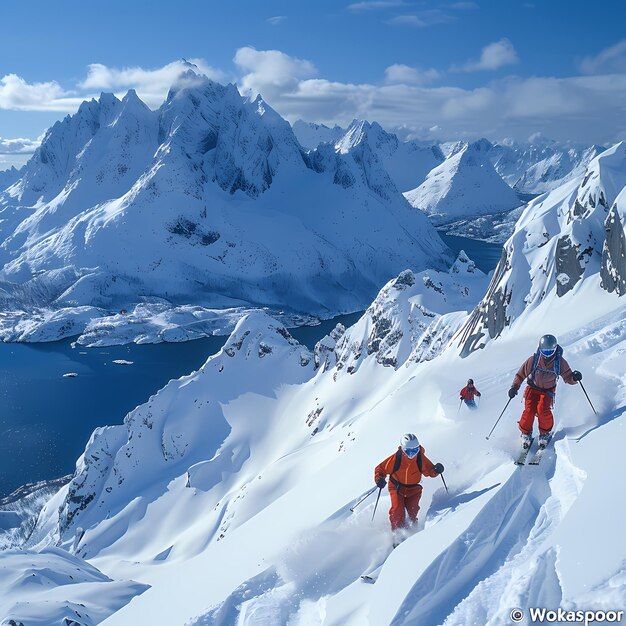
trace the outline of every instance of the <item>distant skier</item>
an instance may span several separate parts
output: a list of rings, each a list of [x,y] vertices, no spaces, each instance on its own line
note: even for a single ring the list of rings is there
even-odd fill
[[[559,345],[555,336],[548,334],[541,337],[537,351],[524,362],[515,376],[508,394],[511,399],[516,396],[525,378],[527,385],[524,395],[525,399],[525,408],[518,423],[520,429],[523,448],[528,448],[531,442],[534,419],[538,415],[539,431],[539,445],[540,449],[544,448],[551,439],[554,422],[552,410],[558,378],[560,375],[566,383],[574,385],[583,378],[579,371],[572,371],[569,365],[562,355],[563,351]]]
[[[396,452],[383,461],[375,468],[374,479],[377,486],[381,489],[387,484],[385,478],[389,474],[389,491],[391,499],[391,507],[389,511],[389,516],[392,530],[400,529],[405,526],[407,513],[411,524],[416,523],[422,491],[422,487],[420,483],[422,476],[436,477],[445,470],[441,463],[433,464],[427,457],[416,436],[410,433],[404,435],[401,439],[401,444]]]
[[[471,410],[478,408],[474,399],[475,396],[481,397],[481,393],[475,388],[473,379],[470,378],[467,382],[467,384],[460,392],[460,400],[464,402],[468,408],[473,409]]]

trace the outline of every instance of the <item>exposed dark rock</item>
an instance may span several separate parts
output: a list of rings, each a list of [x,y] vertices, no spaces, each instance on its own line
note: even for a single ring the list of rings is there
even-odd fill
[[[577,247],[573,244],[569,236],[563,235],[557,242],[555,254],[556,277],[557,287],[557,296],[561,297],[572,289],[580,279],[583,273],[583,269],[579,263]]]
[[[603,248],[600,275],[602,288],[609,292],[616,292],[620,297],[626,293],[626,242],[624,234],[624,226],[617,211],[615,204],[605,220],[605,240]]]
[[[485,346],[481,340],[487,332],[491,338],[497,337],[508,324],[509,320],[506,314],[507,306],[510,302],[512,294],[507,285],[501,286],[501,282],[508,267],[508,259],[506,249],[503,249],[501,256],[485,296],[475,308],[467,321],[458,334],[462,357],[466,357],[476,350]]]
[[[393,286],[397,289],[405,289],[415,284],[415,277],[414,273],[410,270],[403,270],[394,281]]]

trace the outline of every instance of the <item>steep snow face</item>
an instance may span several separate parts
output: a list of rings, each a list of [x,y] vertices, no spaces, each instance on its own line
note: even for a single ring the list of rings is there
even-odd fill
[[[253,101],[241,97],[234,85],[222,86],[190,71],[182,76],[159,111],[150,112],[131,91],[121,102],[109,94],[82,105],[77,114],[52,127],[21,179],[0,197],[4,241],[1,246],[3,299],[23,309],[22,297],[28,297],[28,305],[55,307],[90,306],[105,310],[129,308],[149,296],[159,296],[175,304],[195,304],[218,307],[248,304],[275,305],[301,311],[328,313],[356,310],[366,305],[385,281],[405,268],[445,267],[453,259],[425,218],[406,203],[366,144],[337,155],[330,145],[305,154],[287,122],[258,98]]]
[[[307,149],[312,150],[318,147],[320,143],[328,143],[335,144],[345,133],[347,130],[337,125],[331,128],[322,124],[317,124],[301,120],[297,120],[292,127],[295,135],[301,145]]]
[[[221,351],[209,359],[200,371],[169,384],[144,405],[127,414],[123,425],[98,429],[93,434],[70,482],[41,514],[48,521],[33,534],[32,544],[50,532],[63,542],[74,536],[78,524],[84,528],[94,527],[95,532],[88,531],[75,550],[83,556],[93,556],[114,542],[132,540],[129,534],[121,531],[131,506],[136,516],[149,518],[164,506],[163,498],[172,490],[186,501],[198,492],[211,494],[209,498],[200,497],[215,526],[223,532],[229,527],[243,522],[244,518],[232,519],[244,482],[254,480],[265,467],[249,460],[259,450],[268,451],[270,433],[289,425],[282,421],[278,424],[266,410],[267,400],[281,390],[306,381],[313,373],[312,354],[294,340],[282,326],[261,311],[242,318]],[[181,533],[186,523],[179,516],[180,508],[173,506],[168,523],[172,532]],[[190,403],[186,399],[191,389],[199,391]],[[276,460],[282,455],[281,448],[273,443]],[[170,409],[180,404],[179,408],[173,416]],[[111,521],[100,524],[107,516]]]
[[[335,145],[336,150],[342,154],[347,154],[360,144],[367,143],[371,150],[377,157],[385,168],[399,191],[403,192],[411,189],[420,184],[426,177],[429,172],[443,161],[444,157],[439,147],[435,145],[425,146],[415,141],[401,142],[395,134],[387,133],[377,122],[371,123],[361,120],[354,120]]]
[[[499,336],[507,326],[514,325],[519,318],[533,316],[538,319],[549,310],[559,309],[574,324],[581,319],[568,314],[577,292],[585,293],[589,299],[585,306],[586,315],[593,316],[599,309],[608,310],[625,306],[619,298],[626,292],[626,246],[624,232],[626,209],[626,144],[622,142],[607,150],[593,160],[583,176],[529,203],[518,222],[514,233],[505,245],[502,257],[487,292],[458,337],[465,354],[483,346],[488,339]]]
[[[411,205],[429,215],[434,224],[440,225],[456,221],[464,217],[485,215],[508,211],[522,204],[515,192],[503,181],[485,156],[485,146],[480,142],[463,146],[440,165],[431,171],[424,182],[416,188],[404,194]]]

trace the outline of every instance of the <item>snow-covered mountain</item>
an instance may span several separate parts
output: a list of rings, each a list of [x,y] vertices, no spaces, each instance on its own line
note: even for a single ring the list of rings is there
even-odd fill
[[[131,90],[121,101],[109,93],[81,105],[77,113],[54,125],[13,186],[0,196],[0,277],[4,309],[70,309],[86,305],[100,309],[99,315],[131,306],[155,296],[174,304],[197,304],[212,307],[258,304],[316,313],[357,310],[368,304],[383,283],[403,269],[443,268],[454,260],[423,215],[409,207],[366,142],[339,155],[330,144],[305,153],[288,124],[259,97],[252,101],[242,97],[234,85],[221,86],[189,70],[177,83],[160,109],[151,112]]]
[[[473,313],[460,336],[466,353],[481,347],[491,338],[497,337],[522,318],[535,317],[538,321],[549,311],[562,310],[564,317],[563,326],[572,330],[584,319],[598,315],[598,311],[625,307],[620,297],[626,294],[626,244],[624,233],[626,218],[626,143],[622,142],[607,150],[593,160],[583,175],[551,192],[537,198],[528,204],[516,225],[515,231],[504,247],[503,255],[485,297]],[[586,304],[574,317],[569,313],[574,302],[584,299]]]
[[[314,150],[318,147],[320,143],[329,143],[334,144],[345,134],[346,129],[336,125],[331,128],[323,124],[318,124],[301,120],[297,120],[292,126],[295,135],[301,145],[305,148],[310,150]]]
[[[593,145],[588,147],[577,147],[562,149],[545,150],[549,153],[541,160],[527,168],[514,184],[514,188],[522,192],[533,194],[538,194],[553,190],[583,174],[593,159],[604,151],[605,147]]]
[[[583,173],[593,158],[607,148],[596,145],[580,145],[553,141],[540,138],[533,141],[521,142],[506,139],[495,143],[483,138],[473,143],[489,160],[497,172],[507,184],[521,194],[536,195],[553,190]],[[465,148],[469,143],[462,141],[442,143],[441,148],[447,159]]]
[[[354,120],[343,135],[335,144],[336,150],[341,154],[349,154],[361,144],[367,144],[371,151],[377,156],[398,189],[403,192],[412,189],[423,182],[429,172],[443,162],[444,156],[436,144],[425,146],[420,142],[414,141],[401,142],[395,134],[388,133],[376,122],[370,123],[363,120]]]
[[[13,166],[11,168],[4,170],[0,171],[0,191],[4,190],[18,180],[20,175],[20,171]]]
[[[549,318],[572,364],[581,369],[600,417],[583,405],[581,391],[571,386],[559,392],[559,430],[553,446],[538,468],[513,466],[520,403],[515,401],[492,440],[485,441],[515,371],[536,345],[537,325],[526,329],[532,336],[508,334],[463,360],[453,348],[430,360],[406,358],[425,338],[423,327],[431,310],[434,322],[468,315],[452,309],[466,298],[452,283],[471,283],[472,265],[462,256],[449,276],[404,273],[386,286],[363,318],[351,329],[338,328],[311,353],[297,344],[281,326],[260,312],[241,320],[225,346],[196,373],[173,382],[127,416],[124,425],[96,429],[71,481],[45,506],[22,562],[11,555],[0,559],[16,581],[8,597],[25,587],[26,560],[36,572],[46,570],[51,542],[69,551],[68,562],[81,561],[103,593],[86,597],[82,587],[64,587],[65,599],[84,603],[83,612],[115,611],[103,624],[265,624],[421,624],[425,625],[506,624],[512,607],[619,608],[626,601],[623,574],[624,551],[620,524],[625,512],[623,498],[607,498],[604,483],[607,457],[618,475],[626,469],[619,433],[625,422],[626,316],[623,307],[566,335],[562,315]],[[448,494],[439,479],[425,479],[418,528],[392,553],[385,490],[373,523],[374,497],[350,511],[372,485],[372,468],[395,449],[401,433],[416,431],[430,459],[444,463]],[[479,412],[459,414],[458,391],[471,374],[482,394]],[[104,585],[118,585],[120,605],[134,588],[137,597],[120,609]],[[374,587],[360,582],[360,574],[381,566]],[[46,623],[46,606],[36,601],[29,610]],[[360,345],[361,355],[348,363],[342,355]],[[16,619],[27,609],[18,603],[9,614]],[[580,542],[580,527],[595,530]],[[401,345],[392,361],[388,348]]]
[[[487,158],[481,142],[463,145],[442,163],[431,171],[421,185],[404,194],[411,205],[427,214],[436,225],[443,225],[465,218],[506,212],[520,206],[521,202],[516,194],[499,176]]]
[[[314,149],[321,143],[332,143],[339,154],[350,154],[361,144],[367,144],[372,153],[378,158],[399,191],[403,192],[413,188],[422,182],[430,171],[444,160],[444,155],[437,144],[418,141],[401,141],[395,134],[387,132],[376,122],[354,119],[346,130],[336,126],[332,129],[327,126],[304,122],[299,119],[293,126],[294,134],[305,148]]]

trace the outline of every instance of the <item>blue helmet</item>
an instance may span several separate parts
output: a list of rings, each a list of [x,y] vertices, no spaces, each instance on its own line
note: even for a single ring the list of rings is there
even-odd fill
[[[542,355],[547,358],[551,357],[556,351],[558,347],[558,342],[556,336],[549,334],[545,334],[547,335],[542,336],[539,343],[539,350]]]

